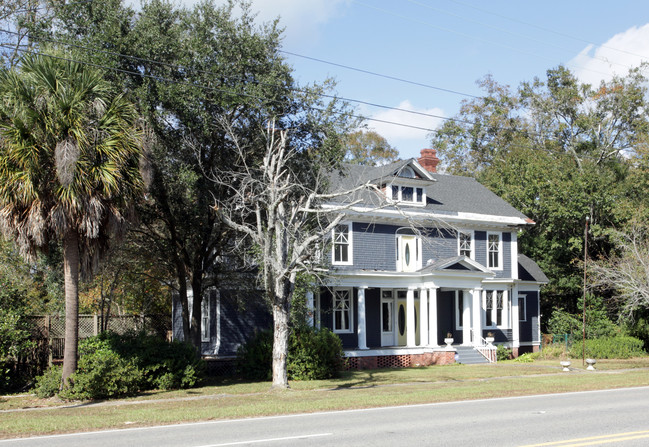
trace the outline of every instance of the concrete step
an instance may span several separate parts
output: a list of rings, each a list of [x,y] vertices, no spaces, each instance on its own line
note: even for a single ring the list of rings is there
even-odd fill
[[[454,346],[457,352],[458,356],[458,363],[465,364],[485,364],[489,363],[487,359],[481,354],[477,351],[471,347],[461,346]]]

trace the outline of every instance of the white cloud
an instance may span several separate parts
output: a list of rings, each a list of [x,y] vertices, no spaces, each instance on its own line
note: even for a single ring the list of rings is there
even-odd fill
[[[289,44],[293,41],[298,42],[317,38],[318,25],[322,25],[342,13],[345,7],[349,4],[351,0],[252,0],[252,11],[258,12],[258,20],[262,22],[269,22],[280,16],[280,26],[285,28],[285,39]]]
[[[601,80],[610,80],[614,75],[625,76],[630,68],[639,66],[643,61],[649,61],[649,23],[639,27],[633,27],[614,36],[602,45],[596,48],[592,45],[587,46],[574,58],[569,63],[577,77],[583,82],[598,86]]]
[[[399,110],[388,110],[376,113],[369,117],[386,122],[382,122],[367,120],[368,127],[387,139],[389,143],[399,150],[402,157],[407,157],[418,156],[419,150],[430,146],[429,139],[430,131],[417,129],[410,127],[396,125],[390,123],[396,123],[428,129],[435,129],[441,125],[443,119],[437,117],[442,117],[446,115],[442,109],[436,108],[425,109],[416,107],[408,100],[403,100],[396,108],[421,113],[419,114],[409,113]],[[436,117],[425,115],[435,115]]]

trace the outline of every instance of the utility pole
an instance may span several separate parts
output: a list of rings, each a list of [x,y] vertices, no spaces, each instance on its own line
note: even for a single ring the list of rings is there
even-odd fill
[[[585,351],[586,329],[586,285],[587,275],[588,237],[588,229],[590,217],[587,215],[585,224],[584,243],[584,270],[583,293],[583,300],[582,304],[583,308],[583,332],[582,355],[582,365],[585,365]]]

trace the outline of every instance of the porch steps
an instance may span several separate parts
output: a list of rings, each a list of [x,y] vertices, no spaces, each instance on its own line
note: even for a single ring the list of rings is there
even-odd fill
[[[457,362],[463,364],[484,364],[489,363],[487,359],[481,354],[472,347],[468,346],[462,346],[454,345],[453,347],[455,348],[458,356]]]

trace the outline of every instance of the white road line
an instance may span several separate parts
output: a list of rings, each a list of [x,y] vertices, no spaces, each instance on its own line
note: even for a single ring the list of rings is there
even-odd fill
[[[302,435],[287,437],[274,438],[270,438],[255,440],[251,440],[232,442],[229,443],[213,444],[201,446],[195,446],[198,447],[219,447],[240,445],[244,445],[256,443],[264,443],[282,441],[297,439],[304,439],[317,437],[330,436],[333,434],[331,433],[323,433],[319,434],[314,434]]]

